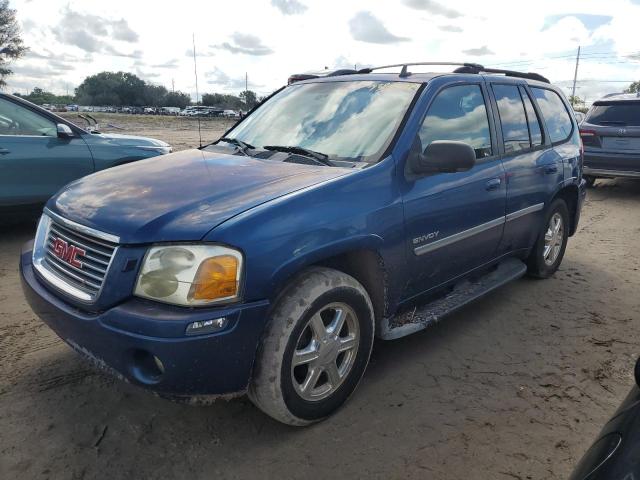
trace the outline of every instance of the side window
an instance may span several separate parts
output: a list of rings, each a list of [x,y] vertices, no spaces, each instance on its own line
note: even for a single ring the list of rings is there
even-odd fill
[[[539,146],[543,144],[542,132],[539,120],[528,93],[520,86],[520,91],[525,107],[531,141],[533,147]]]
[[[506,153],[511,153],[530,148],[530,144],[529,131],[524,106],[517,85],[506,85],[494,84],[493,89],[498,106],[498,110],[502,128],[504,147]]]
[[[0,98],[0,135],[27,136],[57,136],[56,124],[44,117],[22,106],[10,101]]]
[[[532,87],[531,90],[536,100],[547,127],[552,143],[560,142],[568,139],[571,134],[573,124],[571,117],[559,95],[555,92],[547,89]]]
[[[435,140],[447,140],[464,142],[470,145],[476,151],[476,158],[484,158],[492,155],[491,139],[487,112],[482,91],[479,85],[462,85],[447,88],[441,91],[434,100],[429,108],[419,132],[423,151]]]

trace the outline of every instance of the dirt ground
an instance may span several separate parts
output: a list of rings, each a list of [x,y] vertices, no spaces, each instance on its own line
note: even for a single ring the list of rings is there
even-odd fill
[[[232,119],[212,118],[200,118],[200,135],[198,131],[198,119],[176,116],[136,115],[99,113],[87,112],[98,122],[100,132],[109,133],[121,133],[145,136],[159,139],[167,142],[173,146],[175,151],[198,147],[201,134],[203,145],[215,141],[237,121]],[[86,122],[78,117],[78,113],[67,112],[60,115],[82,128],[88,126]]]
[[[544,282],[522,278],[427,330],[394,342],[377,342],[367,373],[354,396],[338,414],[323,423],[304,429],[287,428],[264,415],[244,398],[203,407],[174,404],[92,370],[33,315],[22,296],[17,269],[19,247],[33,235],[32,223],[0,232],[0,479],[116,479],[307,478],[564,479],[632,386],[632,366],[639,353],[640,291],[640,181],[601,181],[589,193],[578,234],[571,239],[562,267],[555,277]],[[195,139],[181,119],[169,119],[171,130],[142,125],[154,117],[137,117],[138,127],[127,130],[169,140],[179,148]],[[210,140],[221,122],[211,121],[206,131]]]

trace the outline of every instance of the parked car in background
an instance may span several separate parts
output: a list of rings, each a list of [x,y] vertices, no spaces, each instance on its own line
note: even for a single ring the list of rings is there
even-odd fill
[[[0,94],[0,211],[5,213],[34,208],[40,209],[46,200],[62,187],[72,181],[91,173],[111,167],[172,152],[171,146],[164,142],[150,138],[113,134],[90,133],[68,121],[25,100],[8,94]]]
[[[353,74],[296,81],[266,100],[215,144],[101,172],[72,184],[48,201],[34,241],[24,246],[20,263],[25,294],[34,311],[74,349],[131,382],[173,398],[203,400],[246,393],[266,413],[286,424],[305,425],[327,418],[351,396],[366,369],[375,336],[389,341],[424,329],[467,304],[524,275],[547,279],[560,267],[569,237],[576,232],[586,191],[582,176],[582,154],[577,124],[565,96],[542,76],[463,64],[453,73],[411,73],[414,63],[385,74],[370,68]]]
[[[161,114],[166,115],[178,115],[181,110],[179,107],[162,107],[160,111]]]
[[[635,367],[635,378],[636,384],[618,409],[599,434],[597,438],[581,459],[569,480],[633,480],[640,479],[640,358]]]
[[[640,93],[634,94],[613,94],[594,102],[580,126],[580,133],[584,146],[585,154],[584,175],[589,185],[593,185],[598,178],[616,178],[620,177],[640,179]]]

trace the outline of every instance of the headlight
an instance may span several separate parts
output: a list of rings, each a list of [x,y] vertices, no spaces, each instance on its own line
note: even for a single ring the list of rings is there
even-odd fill
[[[239,298],[240,279],[242,268],[242,256],[239,251],[226,247],[214,245],[169,245],[151,247],[145,256],[135,287],[135,295],[162,302],[187,306],[200,306],[233,301]]]

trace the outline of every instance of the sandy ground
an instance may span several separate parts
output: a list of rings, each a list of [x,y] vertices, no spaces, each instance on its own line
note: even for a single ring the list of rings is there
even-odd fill
[[[206,407],[190,407],[159,399],[134,386],[123,384],[91,369],[34,316],[22,297],[17,270],[19,247],[34,234],[31,223],[0,232],[0,479],[37,479],[307,478],[549,479],[564,479],[631,387],[633,363],[639,352],[640,289],[640,182],[601,181],[589,194],[578,235],[571,239],[563,265],[554,278],[544,281],[523,279],[509,285],[428,330],[397,341],[377,343],[366,376],[350,402],[330,420],[306,429],[293,429],[274,422],[243,398]],[[159,135],[163,139],[184,133],[178,129]]]
[[[158,138],[171,144],[175,151],[198,147],[200,143],[199,138],[202,137],[202,144],[210,143],[216,140],[237,121],[237,120],[217,118],[200,118],[200,135],[198,131],[198,121],[193,118],[174,116],[137,115],[97,113],[87,112],[98,121],[100,131],[106,133],[121,133]],[[78,117],[77,113],[68,112],[60,114],[65,118],[83,128],[87,126],[86,122]]]

